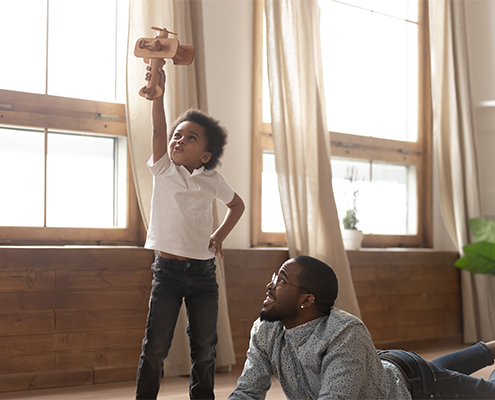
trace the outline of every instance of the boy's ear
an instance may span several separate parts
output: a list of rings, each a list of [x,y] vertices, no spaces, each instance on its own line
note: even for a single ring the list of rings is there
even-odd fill
[[[208,163],[210,160],[212,156],[212,153],[208,152],[205,152],[203,156],[201,158],[201,162],[204,164]]]

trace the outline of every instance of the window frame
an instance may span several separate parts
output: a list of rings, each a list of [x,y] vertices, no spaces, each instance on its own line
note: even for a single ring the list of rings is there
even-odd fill
[[[364,234],[363,247],[414,247],[429,248],[433,247],[432,200],[432,112],[428,23],[428,0],[418,0],[418,83],[419,87],[418,98],[418,142],[409,142],[377,138],[334,132],[330,132],[332,156],[365,160],[381,161],[415,165],[417,180],[417,235],[388,235]],[[253,77],[252,134],[251,221],[251,246],[287,245],[285,233],[265,232],[261,231],[261,197],[262,153],[267,150],[273,151],[273,141],[271,125],[262,121],[263,26],[264,0],[255,0],[253,4]]]
[[[96,101],[14,91],[0,89],[0,126],[23,128],[35,128],[44,130],[46,136],[47,130],[60,130],[110,136],[127,136],[127,130],[124,104]],[[0,226],[0,245],[76,244],[81,245],[136,245],[143,242],[144,229],[140,214],[132,176],[130,157],[127,153],[127,222],[125,228],[68,228]],[[46,141],[45,143],[45,161],[46,159]],[[46,183],[46,167],[45,169],[45,185]]]

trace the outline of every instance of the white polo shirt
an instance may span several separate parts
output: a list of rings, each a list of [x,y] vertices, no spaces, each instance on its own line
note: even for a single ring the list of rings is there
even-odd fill
[[[215,253],[208,248],[210,238],[213,228],[212,204],[215,197],[227,205],[233,200],[235,192],[228,184],[223,176],[215,170],[205,170],[204,167],[194,170],[192,174],[183,166],[179,166],[170,161],[167,153],[154,164],[152,157],[148,160],[147,165],[153,175],[153,193],[151,203],[151,213],[145,248],[157,250],[184,257],[203,260],[213,258]]]

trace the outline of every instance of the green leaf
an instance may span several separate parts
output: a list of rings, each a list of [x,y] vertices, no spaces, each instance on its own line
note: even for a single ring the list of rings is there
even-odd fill
[[[463,257],[456,260],[457,261],[453,264],[458,268],[473,272],[475,272],[476,268],[469,260],[467,257]]]
[[[479,242],[475,242],[467,245],[463,247],[466,256],[471,264],[475,267],[471,272],[479,273],[495,275],[495,243]]]
[[[468,223],[471,231],[477,242],[484,242],[495,243],[495,224],[491,221],[481,218],[469,219]]]

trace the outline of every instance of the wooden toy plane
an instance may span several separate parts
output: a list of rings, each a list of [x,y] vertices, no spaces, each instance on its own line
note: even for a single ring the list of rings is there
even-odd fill
[[[178,40],[174,38],[168,38],[169,34],[176,35],[175,33],[171,32],[164,28],[151,27],[159,33],[153,38],[141,38],[137,40],[134,51],[135,57],[143,58],[144,62],[148,64],[146,68],[147,72],[145,76],[147,83],[144,87],[140,89],[139,94],[150,101],[163,95],[163,91],[158,85],[160,76],[159,72],[163,67],[166,58],[173,60],[174,65],[190,65],[194,59],[195,49],[193,45],[180,45]]]

